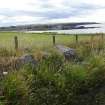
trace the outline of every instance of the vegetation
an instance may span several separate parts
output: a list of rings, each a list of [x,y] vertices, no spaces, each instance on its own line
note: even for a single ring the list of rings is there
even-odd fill
[[[14,48],[14,36],[17,36],[18,37],[19,45],[20,50],[22,50],[26,48],[33,49],[42,49],[52,47],[53,43],[52,39],[52,35],[56,35],[56,39],[56,44],[62,44],[69,45],[71,43],[75,43],[75,35],[67,35],[61,34],[57,35],[55,34],[57,33],[25,33],[19,32],[21,33],[17,32],[0,32],[0,48],[5,48],[11,50],[15,49]],[[84,39],[84,41],[92,39],[91,38],[91,36],[89,35],[79,35],[79,41],[83,41]],[[98,37],[98,35],[97,35],[94,37]]]
[[[78,60],[65,61],[65,58],[61,55],[58,54],[54,48],[55,47],[52,47],[54,51],[48,51],[52,54],[46,58],[43,59],[39,53],[39,49],[36,54],[35,57],[40,59],[38,59],[38,63],[33,69],[30,64],[24,65],[21,69],[17,71],[15,70],[11,70],[12,67],[8,68],[8,70],[10,70],[9,74],[5,75],[1,81],[0,82],[0,90],[2,90],[2,94],[0,97],[0,105],[79,105],[105,105],[105,55],[104,51],[105,47],[103,42],[96,38],[94,42],[90,42],[90,40],[84,40],[86,41],[81,40],[78,44],[72,43],[67,43],[68,46],[76,49],[78,56]],[[0,50],[0,57],[6,59],[0,61],[2,63],[3,61],[3,64],[7,63],[7,58],[4,57],[8,57],[8,61],[13,55],[18,56],[15,51],[9,50],[5,48]],[[34,55],[35,52],[31,51],[27,53],[31,53]],[[51,37],[49,36],[45,36],[46,38]],[[11,34],[8,33],[10,38]],[[25,34],[27,39],[28,35]],[[22,37],[24,37],[25,38],[24,34]],[[30,38],[32,37],[31,35]]]

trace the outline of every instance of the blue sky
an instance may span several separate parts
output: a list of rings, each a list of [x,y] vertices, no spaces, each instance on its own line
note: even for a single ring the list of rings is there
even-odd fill
[[[43,23],[41,24],[48,23],[54,23],[71,22],[105,22],[105,0],[0,0],[0,26],[18,25],[25,24],[34,24]]]

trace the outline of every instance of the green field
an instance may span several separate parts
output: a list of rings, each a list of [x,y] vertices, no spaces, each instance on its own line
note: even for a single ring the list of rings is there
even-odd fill
[[[53,44],[52,36],[51,34],[41,33],[43,34],[31,33],[27,33],[11,32],[1,32],[0,35],[0,47],[12,49],[14,48],[14,36],[17,36],[18,38],[19,44],[19,48],[42,48],[50,46],[54,45]],[[71,43],[75,43],[76,37],[75,39],[75,35],[65,35],[59,34],[61,35],[56,35],[56,44],[62,44],[69,45]],[[90,35],[79,35],[79,41],[84,40],[90,40],[91,36],[90,38]]]
[[[0,93],[1,91],[0,100],[0,105],[79,105],[93,105],[105,105],[105,48],[104,37],[102,34],[93,36],[91,35],[78,35],[78,40],[76,43],[76,36],[74,35],[56,35],[56,44],[61,44],[68,45],[68,47],[75,49],[76,53],[75,52],[75,56],[71,57],[72,53],[70,56],[67,52],[68,57],[68,59],[62,51],[62,54],[59,53],[58,49],[53,46],[52,33],[48,34],[49,33],[37,34],[26,33],[10,32],[2,32],[0,35],[0,49]],[[24,57],[25,53],[29,55],[33,58],[32,62],[26,63],[23,64],[24,61],[19,58]],[[19,45],[19,49],[17,50],[10,50],[15,48],[14,41],[14,37],[16,36],[18,37]],[[34,64],[32,64],[33,60],[34,60]],[[6,73],[7,71],[7,74],[3,74]]]

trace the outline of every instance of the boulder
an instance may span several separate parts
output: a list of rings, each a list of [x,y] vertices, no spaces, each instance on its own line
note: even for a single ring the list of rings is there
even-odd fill
[[[11,57],[11,59],[7,58],[10,60],[6,62],[8,63],[4,63],[7,61],[0,63],[0,78],[2,78],[2,76],[9,74],[7,73],[13,70],[18,70],[22,67],[27,64],[30,64],[32,67],[33,68],[36,66],[37,62],[34,58],[34,56],[29,54],[26,54],[20,57]]]
[[[31,64],[33,68],[34,67],[35,67],[37,63],[37,61],[35,60],[33,55],[27,54],[25,55],[24,55],[18,58],[17,59],[15,63],[16,67],[16,69],[18,69],[27,64]]]
[[[34,55],[27,54],[22,56],[18,59],[20,60],[22,64],[33,63],[31,64],[36,64],[36,62],[33,56]]]
[[[68,60],[76,59],[77,57],[76,50],[75,49],[64,46],[60,45],[56,45],[56,47],[60,53],[64,55],[65,59]]]

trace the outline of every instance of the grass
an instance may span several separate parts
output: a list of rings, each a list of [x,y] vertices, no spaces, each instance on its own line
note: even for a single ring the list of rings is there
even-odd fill
[[[51,34],[41,33],[43,34],[31,33],[27,33],[11,32],[0,32],[0,47],[2,47],[10,49],[14,49],[14,36],[17,36],[19,41],[19,48],[23,49],[24,48],[34,48],[41,49],[45,47],[51,47],[53,45],[52,36]],[[65,44],[67,45],[71,43],[75,42],[75,36],[73,35],[65,35],[59,34],[61,35],[57,35],[56,38],[56,44]],[[88,40],[90,40],[91,37],[88,35],[79,35],[79,41]]]
[[[96,54],[92,56],[84,57],[84,61],[85,63],[69,62],[65,62],[63,57],[56,54],[52,54],[51,56],[46,59],[40,61],[36,68],[32,69],[30,65],[26,65],[18,71],[14,71],[8,74],[4,79],[1,84],[3,89],[4,95],[4,100],[1,100],[2,102],[5,101],[8,103],[5,105],[77,105],[78,103],[81,105],[105,105],[105,87],[104,89],[105,83],[105,64],[103,55]]]
[[[54,48],[52,42],[52,36],[45,33],[41,34],[33,34],[13,32],[3,32],[1,33],[0,34],[0,64],[3,63],[3,67],[1,64],[0,66],[0,70],[10,71],[9,72],[9,74],[3,77],[0,81],[0,89],[2,89],[3,95],[4,96],[0,96],[0,105],[77,105],[78,103],[81,105],[105,105],[105,52],[105,45],[102,41],[101,36],[94,36],[94,40],[93,38],[92,40],[90,35],[85,36],[81,35],[79,35],[79,41],[77,45],[75,45],[75,36],[71,35],[70,36],[66,35],[57,35],[56,38],[56,43],[58,44],[62,44],[67,45],[72,48],[72,47],[76,49],[78,56],[78,60],[65,61],[64,57],[63,56],[58,54]],[[21,53],[21,50],[27,47],[35,51],[35,52],[31,54],[37,53],[36,55],[38,59],[38,65],[35,66],[35,68],[31,67],[30,64],[28,64],[16,71],[14,65],[11,64],[7,66],[6,64],[10,61],[15,60],[11,57],[17,52],[10,51],[10,49],[14,49],[14,36],[18,36],[19,42],[19,49],[20,49],[18,53]],[[48,50],[53,47],[52,51],[49,52],[51,55],[46,58],[42,59],[42,51],[38,52],[38,49],[43,51],[44,50]]]

